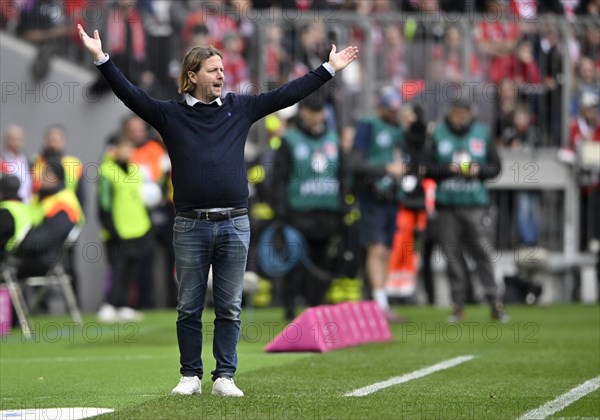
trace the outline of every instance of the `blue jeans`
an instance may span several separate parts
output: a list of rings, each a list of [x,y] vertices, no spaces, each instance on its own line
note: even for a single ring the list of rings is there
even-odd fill
[[[537,245],[538,241],[538,223],[539,197],[534,192],[524,191],[516,191],[517,221],[519,238],[522,244],[533,246]]]
[[[233,377],[237,367],[237,354],[236,349],[240,331],[240,317],[244,275],[250,237],[250,227],[248,215],[215,221],[191,219],[180,216],[175,217],[173,229],[173,243],[177,276],[179,282],[177,332],[182,376],[203,376],[203,368],[201,355],[203,339],[202,334],[202,314],[204,309],[209,269],[212,264],[214,306],[216,317],[214,323],[213,354],[216,360],[216,369],[211,372],[213,381],[220,377]]]

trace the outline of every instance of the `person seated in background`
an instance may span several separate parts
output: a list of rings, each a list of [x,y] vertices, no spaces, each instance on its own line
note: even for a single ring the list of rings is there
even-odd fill
[[[38,192],[45,176],[46,165],[50,163],[56,163],[61,165],[64,173],[64,185],[75,193],[80,205],[82,209],[85,202],[85,184],[83,181],[83,164],[80,159],[66,152],[67,140],[67,130],[61,125],[51,125],[46,128],[41,153],[32,159],[33,189],[34,193]]]
[[[7,255],[15,251],[31,227],[31,219],[28,206],[22,201],[18,193],[20,188],[20,184],[19,180],[16,176],[2,174],[0,178],[0,261],[4,261]]]
[[[2,147],[0,153],[0,171],[4,174],[9,174],[17,177],[20,185],[18,195],[24,203],[28,203],[32,194],[32,179],[30,171],[30,164],[28,159],[24,152],[25,137],[24,130],[21,126],[15,124],[11,124],[4,130],[2,141]]]
[[[30,209],[32,228],[23,240],[16,254],[23,260],[18,272],[18,277],[23,277],[43,275],[48,271],[61,255],[63,244],[73,228],[84,223],[84,215],[78,200],[73,191],[65,186],[65,173],[63,167],[57,163],[49,163],[46,167],[40,188],[30,204]]]

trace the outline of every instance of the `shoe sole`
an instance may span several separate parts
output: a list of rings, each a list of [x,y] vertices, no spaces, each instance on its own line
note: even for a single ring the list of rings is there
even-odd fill
[[[197,395],[201,395],[201,391],[193,391],[192,393],[188,393],[176,392],[172,391],[171,394],[172,395],[181,395],[186,396]]]
[[[227,397],[241,397],[245,396],[243,394],[241,395],[225,394],[218,391],[214,391],[214,389],[211,394],[212,396]]]

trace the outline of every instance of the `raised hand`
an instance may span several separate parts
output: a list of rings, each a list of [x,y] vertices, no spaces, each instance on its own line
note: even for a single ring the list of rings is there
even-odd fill
[[[358,47],[354,46],[350,46],[341,51],[337,52],[336,44],[332,44],[332,48],[329,57],[328,63],[333,67],[336,72],[342,70],[357,58],[358,54]]]
[[[81,40],[86,49],[89,51],[93,58],[93,59],[97,61],[103,59],[105,55],[102,49],[102,45],[98,30],[94,30],[94,38],[89,37],[83,28],[79,23],[77,29]]]

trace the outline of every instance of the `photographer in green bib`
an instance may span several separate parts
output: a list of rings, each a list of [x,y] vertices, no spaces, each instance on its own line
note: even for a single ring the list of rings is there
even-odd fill
[[[388,274],[388,265],[395,232],[398,206],[401,196],[400,181],[406,170],[406,165],[402,161],[400,154],[400,146],[403,139],[403,131],[399,119],[399,112],[402,105],[402,97],[395,87],[390,86],[380,90],[376,113],[362,119],[357,126],[353,147],[348,160],[348,167],[353,175],[353,187],[358,199],[360,211],[360,229],[361,243],[366,250],[365,272],[370,284],[372,297],[384,312],[389,322],[398,322],[404,320],[390,308],[387,293],[385,287]]]
[[[289,322],[295,318],[296,300],[299,295],[303,295],[308,306],[314,306],[322,304],[334,270],[335,256],[330,252],[332,242],[341,232],[343,218],[342,209],[339,138],[336,132],[327,126],[326,117],[322,93],[317,92],[300,101],[296,127],[285,132],[281,146],[276,153],[275,206],[276,219],[283,224],[288,224],[297,229],[305,239],[306,248],[300,251],[307,254],[310,264],[300,260],[286,277],[283,286],[283,304],[286,318]]]
[[[473,114],[471,100],[461,97],[449,103],[448,111],[444,121],[437,125],[433,133],[434,164],[430,175],[439,181],[436,191],[436,204],[439,223],[439,236],[443,253],[447,262],[447,269],[454,307],[447,322],[458,322],[464,319],[464,308],[467,291],[467,275],[463,261],[467,252],[476,263],[476,272],[485,294],[485,298],[491,306],[491,315],[493,319],[506,323],[509,319],[503,309],[493,271],[490,254],[491,243],[488,237],[491,221],[488,211],[490,202],[488,191],[484,181],[497,177],[501,170],[501,162],[491,139],[489,127],[475,118]]]

